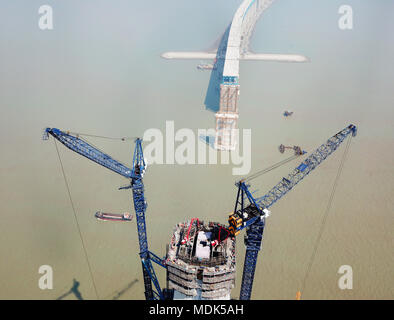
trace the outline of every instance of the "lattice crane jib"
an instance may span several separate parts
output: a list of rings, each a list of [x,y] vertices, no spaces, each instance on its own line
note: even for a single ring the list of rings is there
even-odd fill
[[[246,250],[240,297],[241,300],[249,300],[251,295],[254,276],[258,255],[261,245],[265,223],[265,219],[270,213],[268,209],[276,202],[286,194],[337,149],[340,145],[350,134],[354,137],[357,133],[357,126],[350,125],[345,128],[330,138],[312,153],[302,162],[288,175],[280,180],[280,182],[264,195],[260,197],[254,196],[255,192],[249,190],[250,186],[245,179],[236,183],[238,190],[234,212],[229,216],[229,230],[235,236],[239,234],[241,230],[247,228],[245,239]]]
[[[147,237],[145,218],[145,212],[147,207],[147,203],[145,198],[144,191],[143,176],[146,169],[146,165],[143,154],[142,145],[142,140],[137,138],[135,142],[135,147],[134,152],[132,169],[126,166],[79,137],[78,135],[74,135],[60,130],[56,128],[46,128],[44,134],[44,139],[47,139],[49,134],[71,150],[118,174],[130,180],[130,184],[118,189],[132,189],[133,199],[136,216],[138,236],[140,251],[140,256],[142,265],[146,300],[164,299],[156,274],[152,265],[152,261],[165,268],[165,264],[163,264],[161,259],[149,251]],[[152,286],[153,283],[155,290]]]

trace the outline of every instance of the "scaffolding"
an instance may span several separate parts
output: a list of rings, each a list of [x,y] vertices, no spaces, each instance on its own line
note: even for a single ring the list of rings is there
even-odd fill
[[[216,128],[215,147],[217,150],[230,151],[235,149],[237,142],[236,131],[238,127],[238,108],[239,84],[220,84],[220,104],[219,111],[215,114],[216,120]]]
[[[167,260],[167,271],[168,287],[177,291],[188,298],[195,299],[221,299],[228,298],[235,283],[235,238],[229,237],[216,246],[209,244],[210,250],[209,258],[200,258],[195,255],[198,239],[198,235],[201,231],[212,235],[214,228],[224,228],[221,224],[210,222],[206,224],[202,221],[197,224],[193,224],[191,220],[177,224],[168,247]],[[189,229],[189,238],[187,242],[181,241]]]

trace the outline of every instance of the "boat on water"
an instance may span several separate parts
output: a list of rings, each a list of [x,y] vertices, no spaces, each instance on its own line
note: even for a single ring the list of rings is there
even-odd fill
[[[132,221],[133,219],[133,215],[127,212],[126,212],[122,214],[109,213],[105,213],[103,212],[99,211],[95,213],[95,217],[99,220],[106,221]]]

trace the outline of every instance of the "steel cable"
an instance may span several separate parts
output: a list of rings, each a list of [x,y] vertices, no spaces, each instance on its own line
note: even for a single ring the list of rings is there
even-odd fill
[[[112,137],[106,136],[96,135],[81,133],[66,131],[67,134],[73,134],[77,136],[83,136],[99,138],[113,140],[119,140],[123,141],[130,140],[134,140],[138,138],[136,137]]]
[[[61,169],[64,179],[68,194],[72,208],[77,228],[80,238],[84,252],[88,267],[91,278],[96,296],[97,300],[99,297],[96,285],[94,279],[90,262],[88,256],[86,248],[82,235],[77,216],[75,207],[72,198],[69,185],[66,176],[63,164],[61,158],[60,153],[56,142],[55,138],[54,141],[57,153],[61,167]]]
[[[250,181],[262,175],[287,163],[293,160],[298,157],[298,155],[294,155],[277,163],[267,168],[261,170],[243,179],[245,182]]]
[[[304,291],[306,286],[306,282],[308,278],[313,264],[316,256],[317,250],[319,246],[324,229],[327,220],[328,214],[330,211],[332,206],[333,200],[338,184],[339,178],[342,172],[347,155],[350,145],[351,139],[351,135],[347,142],[344,153],[341,160],[334,183],[325,212],[323,218],[314,247],[310,258],[304,278],[302,283],[301,292],[302,294]]]

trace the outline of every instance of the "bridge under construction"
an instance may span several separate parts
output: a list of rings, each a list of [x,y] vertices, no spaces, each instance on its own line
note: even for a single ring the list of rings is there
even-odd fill
[[[286,62],[305,62],[309,60],[304,56],[295,54],[258,54],[250,52],[250,40],[257,22],[262,14],[275,0],[244,0],[238,8],[231,22],[225,31],[219,42],[217,49],[212,51],[186,52],[166,52],[161,55],[164,59],[205,59],[214,60],[215,64],[211,72],[211,77],[208,89],[205,103],[207,108],[215,112],[216,130],[216,134],[214,146],[218,150],[234,150],[237,143],[236,130],[238,126],[239,111],[238,104],[238,97],[240,93],[239,70],[239,60],[252,60]]]

